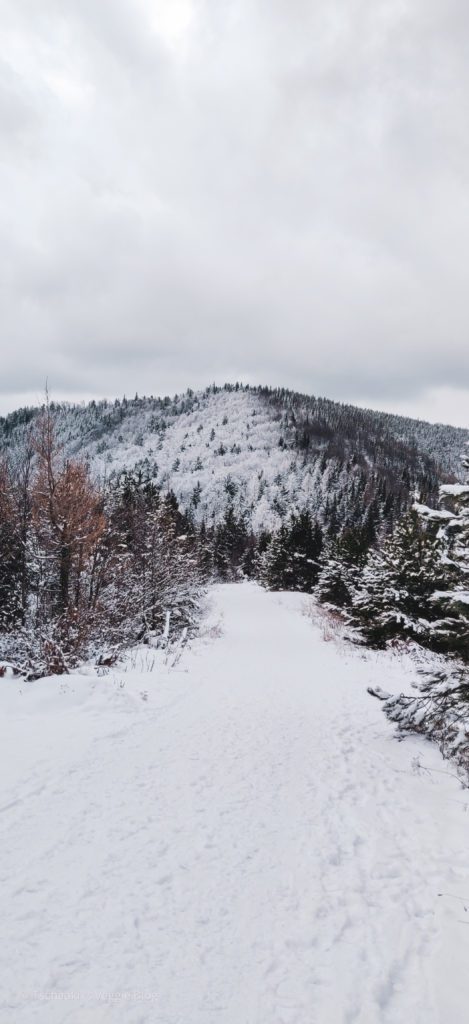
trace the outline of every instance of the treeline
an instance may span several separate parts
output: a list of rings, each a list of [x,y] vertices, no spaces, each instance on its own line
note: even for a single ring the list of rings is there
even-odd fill
[[[190,508],[199,524],[204,516],[208,523],[214,510],[219,511],[217,481],[222,479],[226,460],[226,480],[238,488],[233,504],[238,516],[245,511],[257,530],[262,520],[271,527],[306,505],[325,532],[336,534],[343,528],[353,527],[367,509],[375,520],[381,517],[392,527],[408,507],[413,487],[417,487],[426,501],[435,501],[440,481],[457,466],[465,432],[451,427],[423,423],[278,389],[227,385],[174,396],[93,401],[85,405],[51,404],[58,441],[70,458],[89,457],[95,470],[117,478],[122,464],[133,465],[167,489],[173,488],[186,509]],[[9,454],[23,445],[25,436],[39,414],[38,410],[20,410],[0,420],[0,449]],[[220,423],[233,425],[229,443],[206,436],[201,451],[200,438],[205,422],[213,424],[212,404],[223,391],[224,402]],[[264,451],[259,451],[259,467],[253,471],[252,425],[257,412],[266,418],[264,444],[268,450],[267,465],[263,466]],[[236,401],[244,392],[257,407],[246,413],[247,422],[236,418]],[[206,457],[212,459],[213,473],[204,472]],[[280,472],[274,477],[268,470],[276,461]],[[254,472],[258,478],[257,496],[252,485]]]
[[[190,629],[195,623],[201,589],[210,572],[210,554],[188,519],[180,511],[173,494],[162,495],[152,483],[126,473],[111,485],[99,486],[92,480],[86,463],[66,458],[56,440],[52,411],[47,407],[27,432],[23,446],[0,463],[0,656],[29,677],[64,672],[86,658],[111,659],[114,652],[139,641],[151,642],[167,632],[169,613],[173,630]]]
[[[400,520],[392,533],[358,560],[345,557],[339,541],[333,557],[324,567],[318,579],[317,595],[321,601],[344,612],[348,621],[366,644],[379,648],[395,640],[412,640],[432,650],[469,662],[469,485],[447,484],[440,488],[440,507],[433,507],[417,502]]]
[[[245,392],[256,396],[271,409],[274,416],[283,423],[285,445],[313,451],[316,444],[329,445],[330,454],[349,452],[360,459],[366,469],[366,455],[375,466],[379,462],[392,473],[405,463],[410,470],[434,475],[435,463],[442,472],[460,472],[459,453],[468,436],[468,431],[447,425],[430,423],[396,415],[369,410],[319,397],[301,394],[287,389],[245,385],[238,382],[221,386],[211,385],[198,393],[190,389],[183,393],[163,397],[139,396],[112,400],[93,400],[86,404],[51,403],[62,442],[77,447],[115,432],[125,422],[134,423],[136,433],[143,427],[151,430],[167,416],[171,419],[203,408],[210,396],[223,392],[230,393]],[[23,408],[0,418],[0,448],[10,445],[39,414],[39,409]]]
[[[355,457],[365,469],[368,461],[391,482],[405,466],[414,478],[426,477],[430,480],[441,473],[458,473],[460,469],[460,452],[469,435],[467,430],[441,424],[436,424],[332,401],[325,398],[301,394],[284,388],[271,388],[261,387],[256,389],[263,401],[274,410],[285,431],[285,442],[307,450],[313,450],[319,443],[330,456],[347,453]]]
[[[331,497],[326,515],[315,516],[308,508],[284,514],[279,529],[272,532],[265,530],[256,535],[250,530],[248,514],[236,514],[232,505],[228,501],[222,521],[208,532],[202,527],[203,535],[209,542],[217,575],[223,579],[234,579],[246,576],[273,590],[295,590],[320,595],[320,599],[343,607],[349,602],[354,579],[358,579],[371,551],[382,545],[391,536],[395,522],[400,522],[395,505],[386,496],[386,492],[358,501],[359,490],[341,514],[338,510],[335,496]]]

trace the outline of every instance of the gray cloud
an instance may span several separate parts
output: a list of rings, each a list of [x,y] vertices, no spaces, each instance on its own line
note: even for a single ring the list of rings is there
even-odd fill
[[[448,397],[448,420],[452,417],[451,389],[469,389],[468,295],[469,275],[469,69],[467,65],[469,13],[460,0],[410,0],[393,6],[383,0],[318,0],[101,0],[0,0],[6,59],[0,67],[0,307],[2,325],[0,395],[39,392],[47,375],[56,394],[158,393],[232,377],[293,386],[344,399],[424,410],[426,397],[440,387]]]

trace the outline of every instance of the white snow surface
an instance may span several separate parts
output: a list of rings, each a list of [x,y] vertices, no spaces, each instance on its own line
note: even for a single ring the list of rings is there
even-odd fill
[[[1,729],[1,1024],[310,1024],[467,1024],[469,985],[468,795],[433,746],[417,738],[398,743],[379,703],[365,692],[368,685],[383,685],[392,692],[407,690],[416,671],[410,657],[365,653],[347,644],[317,611],[306,616],[304,596],[268,594],[252,584],[217,586],[200,638],[173,669],[146,651],[137,652],[127,665],[99,678],[94,671],[27,684],[7,677],[0,679]]]
[[[440,489],[441,493],[445,495],[456,496],[469,495],[469,484],[455,483],[457,484],[442,485]]]

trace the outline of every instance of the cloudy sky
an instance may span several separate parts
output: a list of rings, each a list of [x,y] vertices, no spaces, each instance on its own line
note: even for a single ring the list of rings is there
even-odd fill
[[[0,0],[2,46],[0,53],[0,412],[39,398],[47,376],[53,395],[78,399],[98,395],[167,393],[226,379],[285,385],[329,397],[469,425],[469,11],[464,0],[40,0]]]

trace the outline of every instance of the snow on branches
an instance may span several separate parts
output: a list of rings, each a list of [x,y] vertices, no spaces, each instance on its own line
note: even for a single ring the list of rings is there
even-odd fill
[[[180,513],[174,495],[162,495],[155,486],[138,475],[126,474],[112,485],[100,486],[92,479],[87,463],[66,457],[56,437],[54,421],[48,404],[39,419],[27,449],[0,464],[0,656],[29,678],[67,672],[82,659],[103,657],[103,652],[146,641],[163,631],[170,611],[174,631],[187,631],[197,619],[198,597],[208,570],[206,554],[188,519]]]
[[[422,680],[417,686],[415,695],[387,696],[383,703],[383,709],[388,718],[396,723],[400,734],[411,732],[421,734],[437,743],[444,757],[453,759],[469,782],[469,674],[466,668],[453,666],[432,672],[421,673]],[[373,695],[382,698],[376,691]]]

